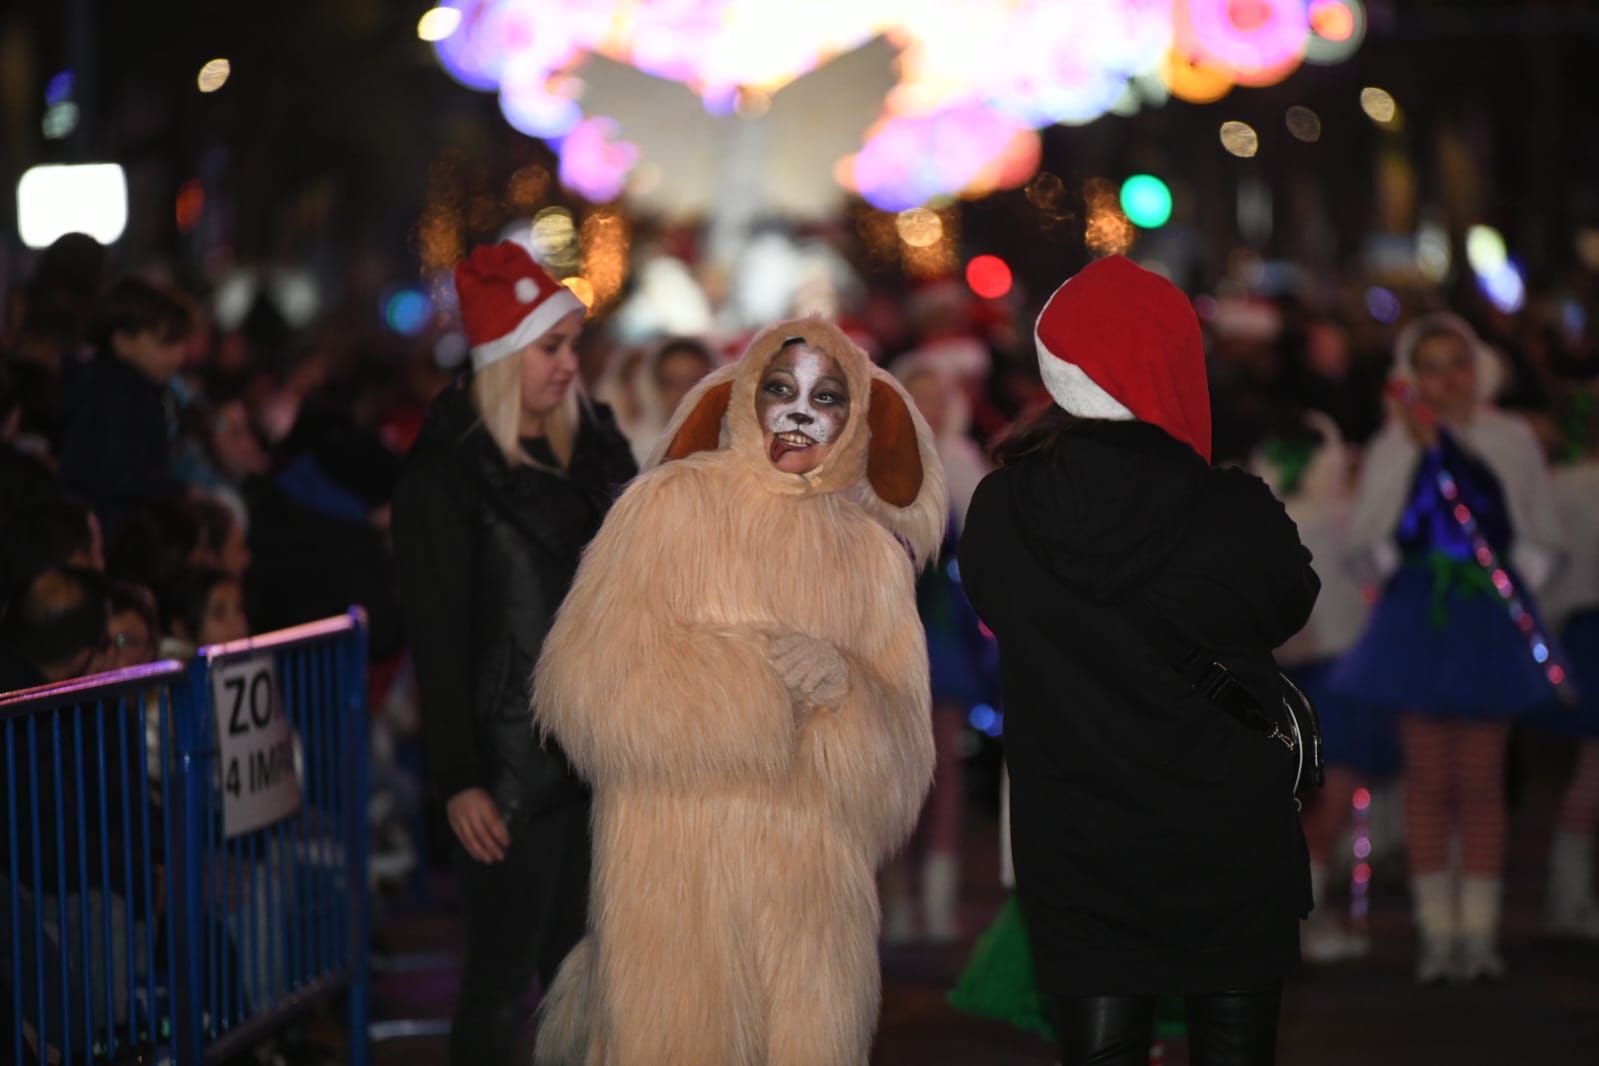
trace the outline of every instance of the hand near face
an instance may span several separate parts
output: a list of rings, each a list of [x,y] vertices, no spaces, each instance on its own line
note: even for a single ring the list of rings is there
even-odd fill
[[[772,667],[791,695],[797,712],[836,707],[848,694],[848,670],[846,662],[836,648],[829,642],[802,633],[786,633],[772,639],[770,645]]]
[[[1438,416],[1432,407],[1421,399],[1414,387],[1398,384],[1388,389],[1388,395],[1390,410],[1418,446],[1428,449],[1436,445],[1438,438]]]

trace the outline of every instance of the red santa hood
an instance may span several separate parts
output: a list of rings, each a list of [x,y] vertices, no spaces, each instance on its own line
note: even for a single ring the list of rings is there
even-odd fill
[[[1199,324],[1188,298],[1174,284],[1119,255],[1095,261],[1055,290],[1039,317],[1034,331],[1042,377],[1051,396],[1065,411],[1084,418],[1141,421],[1156,425],[1209,461],[1211,454],[1211,420],[1206,369]]]

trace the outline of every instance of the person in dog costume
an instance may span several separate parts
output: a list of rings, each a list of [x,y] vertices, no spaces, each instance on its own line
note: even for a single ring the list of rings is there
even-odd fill
[[[865,1066],[879,1007],[878,906],[873,873],[913,829],[934,765],[926,647],[915,604],[915,569],[938,549],[946,518],[944,485],[931,434],[902,388],[827,321],[810,318],[779,324],[756,337],[742,360],[709,376],[684,401],[663,435],[656,466],[627,489],[587,552],[534,672],[534,714],[540,733],[556,740],[594,791],[594,861],[589,933],[565,962],[543,1006],[535,1062],[541,1066]]]

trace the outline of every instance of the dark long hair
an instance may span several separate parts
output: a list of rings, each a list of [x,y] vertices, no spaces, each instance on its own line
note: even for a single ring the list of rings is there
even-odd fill
[[[1053,456],[1059,448],[1064,437],[1083,420],[1051,402],[1047,402],[1022,415],[1012,426],[991,448],[991,457],[997,466],[1012,465],[1027,457],[1035,455]]]

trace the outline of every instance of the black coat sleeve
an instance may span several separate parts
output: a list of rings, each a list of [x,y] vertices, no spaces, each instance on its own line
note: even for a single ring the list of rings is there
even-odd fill
[[[1269,648],[1279,647],[1306,626],[1322,585],[1314,569],[1312,554],[1302,541],[1295,523],[1264,481],[1239,470],[1225,470],[1217,473],[1227,488],[1219,495],[1226,499],[1231,513],[1237,516],[1240,529],[1234,561],[1240,578],[1238,603],[1250,609]]]
[[[393,501],[392,526],[398,573],[401,610],[420,692],[425,751],[429,778],[440,798],[446,800],[468,787],[489,787],[490,776],[475,739],[473,709],[474,686],[471,599],[474,541],[470,510],[447,464],[439,457],[414,457],[399,481]]]

